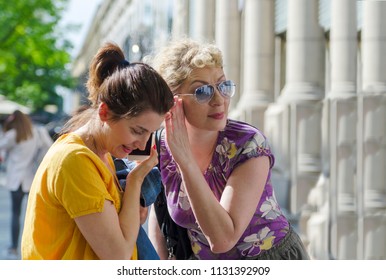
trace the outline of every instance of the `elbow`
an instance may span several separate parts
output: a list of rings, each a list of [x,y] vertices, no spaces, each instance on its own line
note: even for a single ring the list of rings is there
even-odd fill
[[[224,239],[226,240],[220,240],[216,242],[210,242],[210,247],[212,252],[216,254],[225,253],[229,251],[235,246],[237,241],[235,241],[228,239]]]
[[[216,254],[226,253],[235,247],[241,236],[241,234],[239,235],[233,228],[233,231],[224,231],[220,234],[216,234],[215,236],[210,236],[206,235],[211,251]]]

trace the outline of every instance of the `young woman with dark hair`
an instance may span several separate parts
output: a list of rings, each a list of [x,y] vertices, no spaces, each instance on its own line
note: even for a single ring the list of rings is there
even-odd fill
[[[144,149],[150,134],[159,128],[166,114],[173,105],[173,96],[168,86],[161,76],[147,64],[139,63],[130,63],[126,61],[123,52],[117,45],[109,43],[100,49],[91,62],[87,87],[91,104],[89,108],[74,116],[65,126],[61,135],[48,152],[38,170],[32,185],[27,208],[26,219],[22,242],[22,259],[137,259],[136,241],[139,229],[146,216],[146,209],[140,207],[140,189],[144,178],[157,163],[157,153],[154,149],[149,157],[141,163],[127,175],[125,192],[122,192],[116,177],[113,157],[124,158],[137,148]]]

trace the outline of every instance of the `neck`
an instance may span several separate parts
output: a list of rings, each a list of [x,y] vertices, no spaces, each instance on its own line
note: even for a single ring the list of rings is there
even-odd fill
[[[79,135],[82,139],[86,146],[91,150],[103,160],[105,159],[106,152],[102,148],[102,142],[99,137],[97,133],[95,133],[86,123],[86,125],[82,127],[75,131],[75,133]]]
[[[189,140],[191,144],[192,153],[195,158],[198,165],[203,173],[207,170],[211,162],[216,146],[218,135],[217,131],[210,132],[206,131],[205,133],[197,133],[189,134]]]

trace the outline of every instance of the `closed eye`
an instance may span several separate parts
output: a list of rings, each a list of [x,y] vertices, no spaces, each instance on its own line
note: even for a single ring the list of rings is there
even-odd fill
[[[139,135],[143,135],[144,133],[144,131],[143,130],[139,130],[132,128],[131,130],[133,134]]]

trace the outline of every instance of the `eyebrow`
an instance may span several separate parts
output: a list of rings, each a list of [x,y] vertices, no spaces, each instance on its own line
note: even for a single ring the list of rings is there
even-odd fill
[[[200,80],[194,80],[188,85],[190,86],[194,84],[195,83],[210,84],[206,81]],[[218,81],[225,78],[225,74],[224,74],[220,76],[217,80]]]

